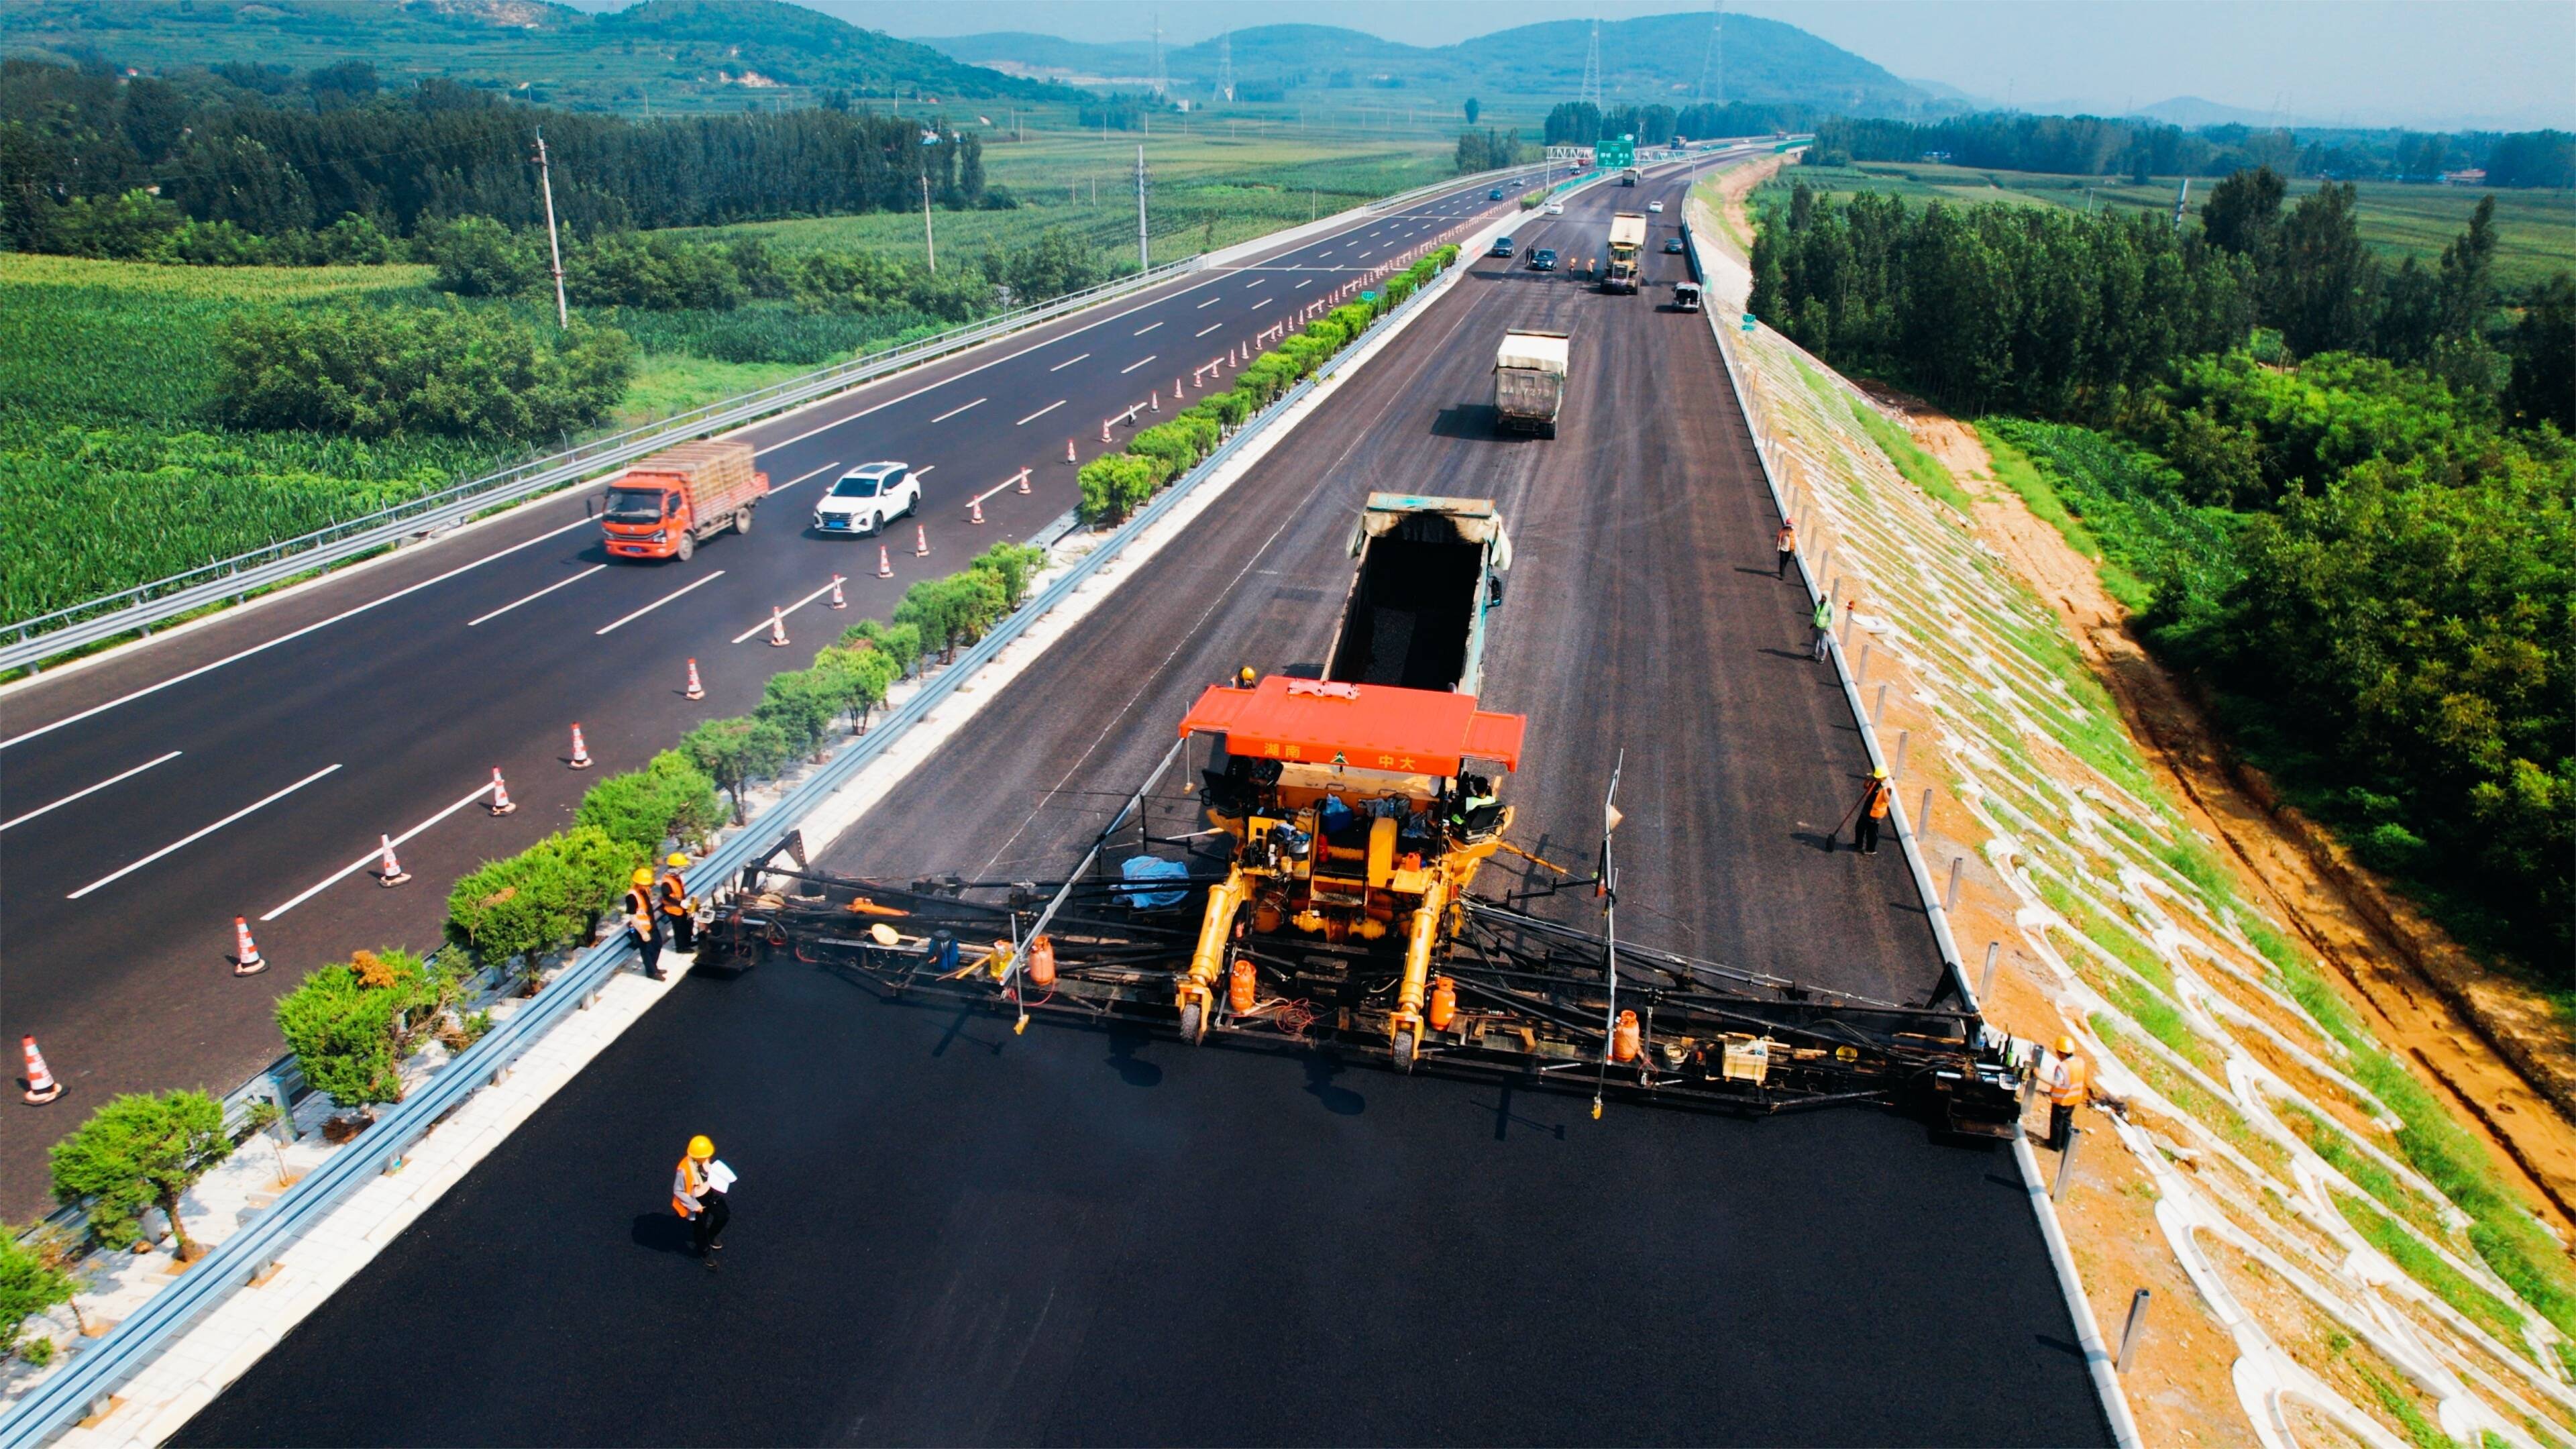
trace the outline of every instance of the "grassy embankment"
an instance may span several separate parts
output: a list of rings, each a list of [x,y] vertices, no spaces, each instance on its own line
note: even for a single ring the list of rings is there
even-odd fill
[[[2559,269],[2576,269],[2576,192],[2555,190],[2475,189],[2369,181],[2359,182],[2359,229],[2365,244],[2391,263],[2412,254],[2428,265],[2465,228],[2481,196],[2494,195],[2499,241],[2496,262],[2498,282],[2510,294],[2540,282]],[[1758,196],[1757,205],[1784,204],[1788,187],[1796,181],[1839,196],[1866,191],[1966,204],[2000,201],[2083,210],[2089,205],[2171,215],[2179,179],[2166,177],[2138,187],[2124,177],[2082,176],[1990,170],[1932,164],[1867,162],[1845,167],[1787,167]],[[2289,184],[2288,205],[2313,192],[2320,182],[2299,179]],[[2191,191],[2195,210],[2213,182],[2195,177]]]

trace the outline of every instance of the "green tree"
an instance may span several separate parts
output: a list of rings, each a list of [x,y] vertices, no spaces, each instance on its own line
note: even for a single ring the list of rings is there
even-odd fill
[[[2220,181],[2200,208],[2204,234],[2211,245],[2235,254],[2259,259],[2267,255],[2279,232],[2281,212],[2286,194],[2286,181],[2268,166],[2236,171]]]
[[[2357,348],[2368,338],[2377,306],[2378,268],[2359,237],[2356,188],[2350,183],[2324,185],[2293,207],[2282,224],[2272,261],[2264,276],[2265,320],[2280,329],[2285,343],[2299,356]]]
[[[77,1286],[73,1277],[34,1248],[20,1242],[19,1230],[0,1225],[0,1356],[15,1349],[26,1320],[56,1305],[71,1302]]]
[[[215,385],[217,413],[229,424],[246,428],[311,430],[374,437],[400,432],[521,438],[548,437],[596,422],[621,398],[634,364],[634,347],[622,331],[578,325],[558,336],[500,311],[471,311],[453,306],[412,310],[346,307],[311,310],[246,310],[227,319],[215,340],[220,369]]]
[[[396,948],[380,952],[358,951],[350,961],[319,967],[275,1006],[275,1020],[309,1084],[345,1108],[400,1101],[404,1092],[399,1065],[452,1000],[460,978],[433,969],[419,957]]]
[[[49,1152],[53,1196],[64,1204],[85,1204],[90,1234],[103,1247],[121,1247],[141,1241],[143,1212],[156,1205],[166,1213],[181,1262],[202,1255],[185,1231],[181,1197],[208,1171],[229,1156],[233,1145],[223,1132],[221,1106],[204,1092],[182,1090],[159,1094],[128,1094],[113,1098]]]
[[[2576,435],[2576,278],[2562,270],[2533,293],[2506,344],[2513,368],[2506,409],[2516,426],[2532,428],[2553,424],[2563,435]]]
[[[576,813],[575,824],[595,826],[610,837],[648,854],[657,852],[667,837],[687,842],[701,837],[721,820],[713,779],[679,751],[662,751],[642,769],[604,778],[586,791]]]
[[[487,216],[468,215],[426,232],[424,253],[435,269],[432,285],[438,289],[473,297],[514,296],[529,292],[548,274],[546,260],[540,255],[533,238],[512,231],[506,224]]]
[[[495,961],[523,955],[532,958],[580,935],[625,887],[629,873],[647,861],[646,850],[614,839],[597,826],[577,825],[570,830],[548,836],[513,857],[487,863],[458,881],[450,892],[446,930],[449,939],[470,947],[482,961]]]
[[[1464,101],[1463,111],[1466,122],[1471,127],[1476,126],[1481,110],[1481,105],[1478,99],[1471,96]]]
[[[747,821],[746,793],[751,780],[772,777],[794,754],[792,746],[774,724],[746,716],[704,722],[685,735],[679,748],[728,792],[734,803],[735,823]]]

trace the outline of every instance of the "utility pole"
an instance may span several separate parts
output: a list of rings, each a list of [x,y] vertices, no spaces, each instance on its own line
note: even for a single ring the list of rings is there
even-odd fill
[[[2185,176],[2181,181],[2175,204],[2173,219],[2173,228],[2178,234],[2181,230],[2187,213],[2189,177]]]
[[[1140,270],[1150,270],[1150,253],[1147,223],[1147,174],[1144,145],[1137,146],[1136,173],[1136,186],[1138,237]]]
[[[934,233],[926,164],[920,178],[927,259],[929,272],[935,277],[936,271],[935,238]]]
[[[535,136],[549,237],[551,271],[558,307],[559,329],[568,330],[568,314],[556,216],[551,194],[549,154],[540,127]]]

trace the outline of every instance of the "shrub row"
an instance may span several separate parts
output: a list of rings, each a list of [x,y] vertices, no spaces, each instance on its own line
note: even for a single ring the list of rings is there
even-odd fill
[[[1407,299],[1458,258],[1456,246],[1442,246],[1402,273],[1389,278],[1373,296],[1334,309],[1245,365],[1227,392],[1210,395],[1167,421],[1136,433],[1123,452],[1102,455],[1081,467],[1079,515],[1088,524],[1123,522],[1165,485],[1211,455],[1228,434],[1356,340],[1378,318]]]

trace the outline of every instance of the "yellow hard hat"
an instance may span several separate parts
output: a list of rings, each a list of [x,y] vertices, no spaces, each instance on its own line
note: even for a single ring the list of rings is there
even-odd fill
[[[2071,1035],[2061,1035],[2055,1045],[2055,1050],[2059,1056],[2071,1055],[2075,1052],[2077,1043]]]
[[[704,1135],[692,1136],[688,1145],[688,1153],[691,1158],[701,1160],[712,1159],[715,1150],[711,1139]]]
[[[666,859],[666,865],[675,869],[685,868],[689,863],[688,857],[684,854],[675,852]]]
[[[1872,776],[1874,779],[1883,780],[1889,777],[1884,766],[1873,767]]]
[[[633,884],[641,886],[652,884],[653,876],[649,868],[638,867],[632,874],[631,880]]]
[[[1252,683],[1256,676],[1252,667],[1247,665],[1240,668],[1238,677],[1245,683]]]

